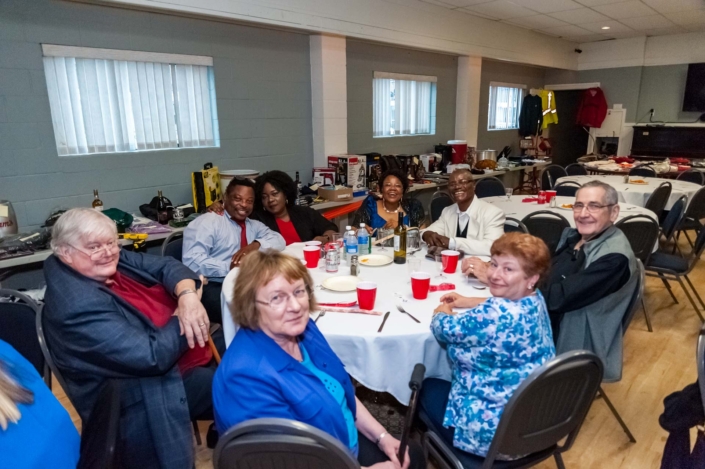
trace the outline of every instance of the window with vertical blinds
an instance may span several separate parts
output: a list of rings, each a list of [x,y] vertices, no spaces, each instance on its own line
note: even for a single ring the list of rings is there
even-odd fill
[[[488,130],[497,130],[518,129],[519,125],[518,120],[525,89],[527,85],[490,82],[488,118]]]
[[[219,138],[212,59],[205,57],[173,55],[44,45],[44,67],[58,154],[62,156],[195,147],[208,147],[219,146]]]
[[[373,80],[373,137],[407,136],[423,134],[435,134],[436,106],[436,77],[375,72]]]

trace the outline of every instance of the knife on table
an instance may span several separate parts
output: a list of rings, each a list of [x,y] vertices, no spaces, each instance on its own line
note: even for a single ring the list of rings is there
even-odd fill
[[[389,310],[388,312],[385,313],[383,320],[378,330],[378,333],[382,332],[384,326],[390,314]]]

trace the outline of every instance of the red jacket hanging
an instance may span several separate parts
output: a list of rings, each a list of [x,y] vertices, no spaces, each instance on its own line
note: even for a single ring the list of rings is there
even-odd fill
[[[580,105],[577,115],[577,124],[582,126],[593,127],[600,127],[606,116],[607,112],[607,103],[605,99],[603,91],[598,87],[585,90]]]

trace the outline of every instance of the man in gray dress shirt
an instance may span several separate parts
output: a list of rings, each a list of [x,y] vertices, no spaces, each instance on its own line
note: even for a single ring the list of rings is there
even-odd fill
[[[270,249],[283,250],[286,245],[282,236],[258,221],[248,218],[253,209],[255,194],[253,182],[249,179],[233,178],[226,189],[223,199],[225,211],[222,215],[210,212],[202,215],[189,224],[184,233],[183,252],[182,257],[183,263],[195,272],[211,280],[204,288],[202,301],[212,322],[222,323],[222,315],[220,305],[220,294],[222,287],[222,280],[233,267],[237,267],[245,256],[250,252],[261,249]]]

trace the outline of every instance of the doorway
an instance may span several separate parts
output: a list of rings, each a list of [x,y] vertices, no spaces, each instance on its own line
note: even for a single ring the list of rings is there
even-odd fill
[[[584,91],[585,90],[562,90],[554,91],[555,95],[556,110],[558,115],[559,123],[550,125],[549,129],[549,133],[552,146],[552,162],[564,167],[571,163],[575,163],[577,158],[586,154],[589,135],[583,127],[576,125],[577,114]]]

